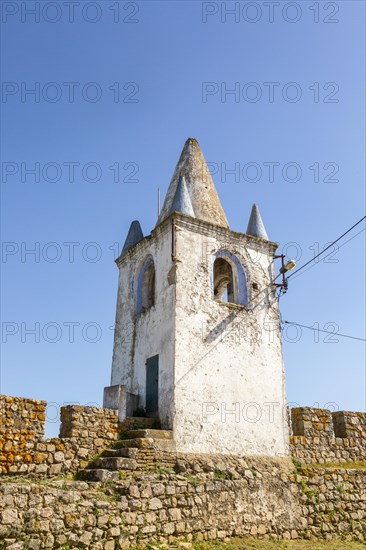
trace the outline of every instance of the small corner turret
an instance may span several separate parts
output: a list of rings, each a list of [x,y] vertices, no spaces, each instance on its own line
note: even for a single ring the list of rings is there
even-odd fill
[[[131,224],[128,233],[122,250],[122,254],[126,253],[126,252],[136,244],[141,241],[144,237],[141,227],[141,226],[138,220],[134,220]]]
[[[269,239],[263,222],[260,214],[259,209],[257,204],[253,204],[249,221],[247,229],[246,234],[263,239],[268,241]]]
[[[185,180],[183,173],[181,173],[171,207],[169,213],[169,215],[175,212],[179,212],[193,217],[195,216],[194,211]]]

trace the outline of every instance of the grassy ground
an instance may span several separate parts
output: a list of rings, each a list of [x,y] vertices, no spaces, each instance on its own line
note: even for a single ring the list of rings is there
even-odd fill
[[[365,550],[365,545],[361,543],[355,543],[340,541],[324,541],[320,542],[314,541],[272,541],[248,539],[234,539],[227,544],[212,542],[198,543],[194,544],[194,548],[198,550]]]
[[[366,461],[350,461],[338,462],[332,461],[334,462],[318,463],[304,463],[300,460],[292,457],[292,462],[297,470],[303,468],[318,468],[325,469],[323,468],[338,469],[366,469]]]
[[[357,462],[350,461],[348,462],[329,462],[322,464],[316,463],[318,464],[314,464],[302,465],[305,467],[329,468],[348,469],[366,469],[366,463],[365,461],[361,461]]]

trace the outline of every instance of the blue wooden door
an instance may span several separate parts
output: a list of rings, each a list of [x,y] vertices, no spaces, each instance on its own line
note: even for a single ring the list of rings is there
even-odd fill
[[[147,359],[146,366],[146,412],[149,413],[158,412],[158,397],[159,375],[159,356],[157,355]]]

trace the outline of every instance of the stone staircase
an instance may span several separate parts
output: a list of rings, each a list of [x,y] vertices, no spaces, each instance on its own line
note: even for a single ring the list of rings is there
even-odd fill
[[[123,479],[129,473],[136,470],[145,470],[158,462],[162,459],[165,465],[173,466],[175,463],[174,444],[171,430],[166,430],[147,428],[140,429],[128,429],[122,433],[122,439],[118,440],[109,448],[105,450],[102,454],[87,465],[86,468],[78,472],[78,479],[89,481],[105,481]],[[143,419],[147,421],[152,419]]]

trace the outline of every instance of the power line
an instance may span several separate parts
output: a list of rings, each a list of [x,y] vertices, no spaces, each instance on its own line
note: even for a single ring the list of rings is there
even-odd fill
[[[330,256],[331,256],[337,252],[344,246],[359,235],[365,231],[366,231],[366,227],[365,227],[347,240],[345,242],[338,246],[338,248],[336,252],[333,252],[333,251],[326,255],[323,259],[323,261]],[[305,273],[309,270],[315,267],[317,264],[315,263],[307,268],[304,273]],[[302,274],[300,272],[294,279],[294,280]]]
[[[360,219],[360,220],[344,233],[334,241],[322,251],[313,258],[307,262],[302,266],[287,276],[287,279],[300,272],[300,271],[311,263],[330,248],[347,234],[364,220],[366,216]],[[338,247],[340,249],[357,236],[366,230],[366,228],[364,228]],[[256,297],[257,297],[274,284],[276,278],[263,288],[261,290]],[[279,300],[283,292],[283,288],[281,287],[279,293],[278,298]],[[259,300],[256,305],[252,306],[251,310],[253,310],[260,304]],[[318,264],[313,264],[315,265],[310,266],[306,271],[313,268]],[[335,253],[333,252],[329,253],[324,259]],[[297,275],[296,279],[300,275]]]
[[[302,266],[290,274],[288,275],[287,279],[288,279],[303,269],[308,265],[314,261],[323,254],[336,243],[340,240],[347,234],[351,231],[364,220],[366,219],[366,215],[362,218],[350,228],[339,237],[311,259]]]
[[[366,342],[366,339],[353,336],[324,330],[307,326],[300,324],[292,322],[285,321],[281,321],[282,324],[286,324],[298,326],[300,327],[309,329],[315,331],[322,332],[330,334],[337,336]]]

